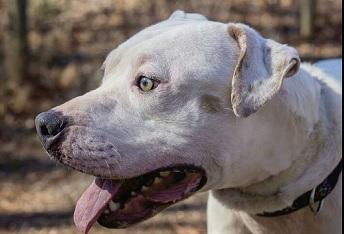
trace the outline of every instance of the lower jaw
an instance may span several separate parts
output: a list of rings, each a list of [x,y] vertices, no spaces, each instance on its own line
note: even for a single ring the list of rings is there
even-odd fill
[[[108,209],[101,214],[97,220],[98,223],[103,226],[109,228],[125,228],[148,219],[154,216],[163,210],[174,204],[191,196],[197,191],[201,189],[206,182],[206,178],[203,171],[198,169],[197,184],[195,188],[193,185],[191,190],[188,189],[188,186],[178,186],[184,184],[182,183],[172,188],[178,191],[184,191],[185,193],[178,192],[178,194],[183,194],[177,196],[175,195],[169,196],[168,192],[171,192],[167,190],[158,191],[158,193],[152,194],[148,194],[144,192],[138,192],[135,196],[130,198],[125,201],[116,209],[111,211]],[[185,180],[189,182],[186,182],[186,184],[192,184],[194,185],[196,180],[191,175],[191,179],[186,179],[190,177],[186,175]],[[197,172],[192,172],[191,174],[195,175]],[[116,201],[115,197],[112,202]],[[118,207],[119,203],[116,203]]]

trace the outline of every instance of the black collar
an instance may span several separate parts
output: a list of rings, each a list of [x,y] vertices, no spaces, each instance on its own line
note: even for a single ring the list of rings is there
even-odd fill
[[[342,170],[342,161],[341,159],[336,167],[327,178],[326,178],[315,188],[303,194],[296,199],[291,206],[285,208],[281,210],[272,212],[266,212],[258,214],[258,216],[271,217],[279,216],[287,214],[309,206],[314,213],[318,212],[320,210],[323,199],[333,190],[337,183],[340,174]],[[319,202],[317,209],[314,209],[312,205],[317,202]]]

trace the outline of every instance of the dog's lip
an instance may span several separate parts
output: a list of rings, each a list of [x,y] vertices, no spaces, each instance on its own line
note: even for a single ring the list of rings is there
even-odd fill
[[[85,127],[81,125],[72,125],[67,127],[60,132],[56,135],[47,139],[43,144],[42,140],[41,142],[44,148],[48,154],[49,158],[71,168],[82,173],[94,176],[99,178],[113,180],[125,180],[129,179],[155,171],[169,170],[173,168],[183,167],[187,167],[190,169],[195,168],[199,168],[202,172],[202,173],[206,174],[202,166],[198,164],[196,165],[192,162],[181,163],[179,162],[174,164],[172,163],[165,166],[159,167],[158,169],[154,169],[154,167],[144,169],[141,173],[137,174],[133,172],[131,175],[125,176],[116,173],[116,175],[108,174],[108,170],[102,171],[103,172],[90,171],[72,164],[70,161],[64,160],[64,158],[70,158],[61,152],[61,147],[60,143],[69,136],[66,136],[72,127]]]
[[[105,183],[108,191],[114,191],[107,186],[112,184],[117,191],[113,194],[108,194],[104,201],[97,200],[94,205],[90,205],[92,208],[89,217],[83,217],[85,213],[82,207],[88,207],[84,203],[92,200],[95,193],[104,195],[101,188],[96,188],[97,192],[88,192],[89,189],[84,193],[78,203],[75,215],[76,224],[79,230],[86,234],[96,220],[103,226],[110,228],[124,228],[130,225],[140,222],[153,216],[169,206],[190,196],[201,189],[206,184],[206,178],[204,170],[199,167],[187,165],[182,166],[176,166],[161,168],[137,177],[125,180],[113,180],[97,178],[98,181],[102,180],[101,186],[102,188]],[[152,183],[153,188],[145,192],[135,190],[135,186],[141,187],[143,184],[133,186],[133,184],[145,183],[145,178],[150,179],[152,175],[177,170],[188,172],[181,180],[175,181],[171,184],[167,182],[174,178],[175,173],[165,177],[166,179],[160,187],[153,187],[157,184]],[[116,201],[117,204],[121,204],[121,208],[111,211],[110,208],[110,203]],[[131,196],[133,189],[137,192],[137,196]],[[80,222],[80,214],[82,220],[89,220]],[[93,211],[97,205],[97,211]]]

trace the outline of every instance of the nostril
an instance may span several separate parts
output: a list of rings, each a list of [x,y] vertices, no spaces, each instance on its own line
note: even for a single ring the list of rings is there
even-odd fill
[[[48,128],[44,125],[40,127],[40,131],[43,136],[47,136],[51,135],[49,132]]]
[[[38,135],[45,140],[46,138],[55,136],[56,135],[63,130],[64,123],[62,118],[54,112],[43,112],[36,117],[35,122]]]

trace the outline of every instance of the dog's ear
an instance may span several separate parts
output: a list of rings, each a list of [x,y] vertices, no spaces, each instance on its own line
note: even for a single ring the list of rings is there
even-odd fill
[[[206,20],[208,19],[204,16],[200,14],[194,13],[185,13],[184,11],[178,10],[174,12],[173,12],[171,16],[167,19],[170,20],[202,20]]]
[[[246,117],[254,113],[276,94],[280,90],[284,78],[290,77],[296,74],[300,65],[300,59],[296,50],[289,46],[280,44],[272,40],[263,38],[255,31],[246,25],[240,24],[228,24],[228,34],[237,42],[239,49],[239,56],[232,80],[231,95],[231,99],[233,110],[236,116],[241,117]]]

